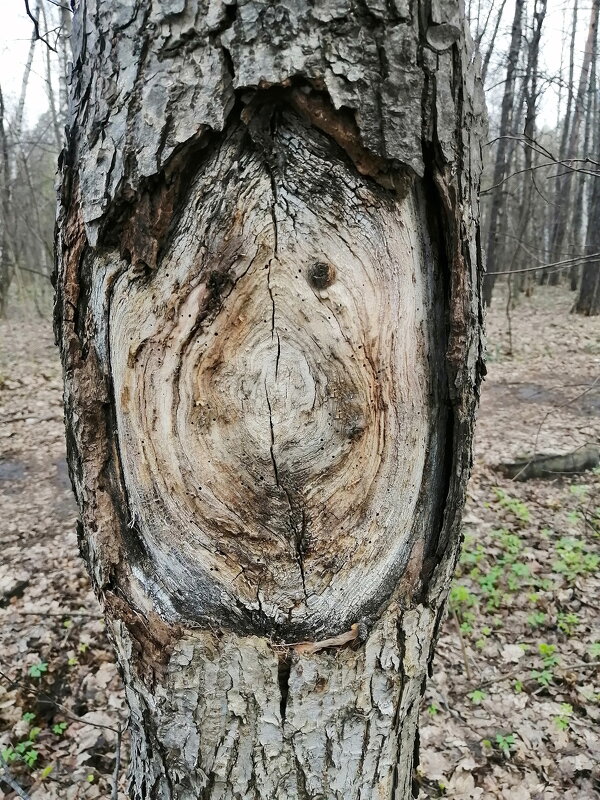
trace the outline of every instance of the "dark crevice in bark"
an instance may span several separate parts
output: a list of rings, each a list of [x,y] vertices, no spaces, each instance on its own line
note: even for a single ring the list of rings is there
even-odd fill
[[[413,747],[412,774],[412,794],[413,798],[419,798],[420,790],[419,782],[416,775],[416,770],[420,762],[420,735],[418,726],[417,725]]]
[[[276,485],[280,488],[280,482],[278,469],[274,451],[275,443],[274,427],[273,422],[272,409],[266,382],[265,383],[265,392],[268,410],[269,412],[270,438],[270,451]]]
[[[285,725],[288,698],[289,694],[289,683],[292,665],[292,655],[288,651],[279,655],[278,660],[278,682],[280,694],[280,712],[282,724]]]

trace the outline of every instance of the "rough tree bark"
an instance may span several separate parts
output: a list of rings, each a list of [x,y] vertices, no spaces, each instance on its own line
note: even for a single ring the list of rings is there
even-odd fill
[[[165,0],[135,4],[87,0],[74,17],[74,65],[68,147],[63,155],[57,236],[56,331],[63,359],[69,464],[81,513],[80,544],[112,633],[132,715],[131,797],[167,800],[199,798],[409,798],[416,756],[418,707],[459,546],[459,522],[470,464],[473,422],[482,366],[478,197],[484,105],[458,2],[332,0],[292,2]]]

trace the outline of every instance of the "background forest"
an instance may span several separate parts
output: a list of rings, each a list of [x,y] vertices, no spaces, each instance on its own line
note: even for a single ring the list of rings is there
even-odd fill
[[[489,375],[483,390],[476,440],[476,460],[465,518],[465,546],[450,598],[450,608],[422,709],[420,798],[591,798],[600,796],[600,641],[598,568],[600,564],[600,371],[600,90],[598,64],[600,0],[470,0],[467,13],[481,61],[489,115],[482,194]],[[55,170],[66,121],[71,11],[56,0],[13,0],[1,37],[0,116],[0,617],[3,644],[0,650],[0,797],[61,798],[124,797],[126,744],[124,696],[102,620],[77,550],[74,507],[64,456],[60,368],[51,330]],[[532,473],[532,453],[567,456]]]

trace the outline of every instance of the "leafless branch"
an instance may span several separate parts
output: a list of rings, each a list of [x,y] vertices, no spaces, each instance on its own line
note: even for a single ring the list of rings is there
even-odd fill
[[[535,266],[517,270],[509,270],[492,272],[486,274],[495,275],[501,275],[514,274],[538,271],[543,269],[551,271],[554,269],[563,269],[568,266],[579,265],[579,264],[592,262],[596,260],[600,262],[600,252],[572,258],[552,263]]]
[[[0,753],[0,783],[4,782],[7,785],[23,800],[30,800],[30,795],[27,794],[12,777],[9,772],[7,763]]]
[[[27,15],[33,23],[35,36],[36,40],[43,42],[51,51],[56,53],[57,51],[44,36],[41,35],[38,21],[32,12],[30,7],[29,0],[24,0],[25,7]]]

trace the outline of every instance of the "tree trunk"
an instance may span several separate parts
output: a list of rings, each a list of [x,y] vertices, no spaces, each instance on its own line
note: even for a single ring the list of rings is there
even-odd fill
[[[176,0],[130,5],[98,0],[79,5],[74,21],[74,65],[68,147],[63,156],[57,239],[56,331],[63,359],[69,464],[81,515],[80,545],[112,632],[131,710],[131,797],[188,800],[192,798],[408,798],[416,762],[418,709],[458,550],[478,386],[482,369],[478,205],[483,103],[458,3],[320,3],[272,4],[246,0],[235,5]]]
[[[600,226],[598,222],[600,218],[600,177],[596,176],[590,178],[589,207],[587,218],[586,244],[585,251],[587,257],[582,266],[577,299],[573,308],[573,312],[589,316],[600,315]],[[589,111],[592,120],[593,132],[593,157],[595,161],[600,160],[600,104],[596,90],[593,104]]]
[[[7,127],[5,123],[5,109],[2,89],[0,85],[0,207],[2,211],[2,225],[0,229],[0,317],[4,316],[11,282],[11,271],[10,248],[8,231],[11,208],[11,169],[9,155],[7,135]]]
[[[511,34],[511,41],[508,56],[505,85],[502,103],[500,124],[493,177],[493,187],[489,217],[486,254],[487,272],[484,282],[483,299],[486,305],[490,306],[497,273],[501,261],[500,256],[503,249],[499,247],[499,236],[501,232],[506,187],[501,184],[508,172],[509,159],[507,157],[509,150],[508,137],[512,130],[512,114],[514,105],[517,68],[521,49],[522,29],[522,19],[524,0],[515,0],[515,9]]]
[[[600,0],[593,0],[577,95],[573,108],[573,115],[565,158],[569,160],[575,159],[578,153],[580,142],[580,131],[583,112],[586,106],[585,102],[593,53],[597,34],[600,6]],[[565,174],[561,177],[559,185],[560,196],[558,199],[554,224],[552,234],[552,240],[550,258],[551,262],[557,262],[574,254],[565,250],[565,243],[567,228],[572,202],[573,173],[567,169],[561,169]],[[548,274],[547,279],[550,285],[558,285],[561,270],[554,270]]]
[[[528,51],[526,72],[524,78],[524,97],[526,109],[524,129],[524,155],[522,193],[519,209],[519,218],[517,224],[517,239],[513,263],[519,263],[518,258],[522,255],[521,250],[524,243],[527,247],[526,256],[528,262],[529,254],[529,242],[534,214],[532,199],[535,178],[533,172],[535,151],[533,145],[536,138],[536,128],[538,93],[538,77],[539,49],[543,25],[547,9],[547,0],[536,0],[533,12],[531,40],[528,44]],[[521,272],[517,280],[519,291],[523,291],[531,273]],[[522,268],[527,268],[524,263]]]
[[[51,123],[57,152],[61,151],[63,144],[63,136],[59,119],[59,114],[57,108],[54,89],[52,79],[52,67],[50,55],[50,47],[44,46],[46,66],[46,89],[48,100]],[[48,32],[48,23],[44,6],[41,2],[37,5],[41,12],[44,30]]]

